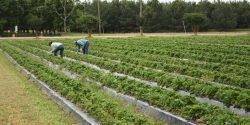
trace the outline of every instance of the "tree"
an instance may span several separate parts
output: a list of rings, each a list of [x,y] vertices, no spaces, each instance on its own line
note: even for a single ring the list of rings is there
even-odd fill
[[[195,9],[195,12],[197,12],[205,14],[207,16],[208,20],[206,24],[206,25],[203,26],[203,30],[209,30],[207,29],[212,28],[213,25],[211,23],[211,14],[213,10],[213,5],[215,5],[207,0],[203,0],[201,1],[197,4],[197,5]]]
[[[46,4],[48,4],[52,7],[55,12],[63,22],[64,32],[67,32],[68,30],[68,26],[67,24],[69,21],[70,16],[72,15],[79,1],[80,0],[51,0]]]
[[[143,19],[142,8],[143,3],[142,0],[139,0],[140,5],[140,9],[139,20],[138,20],[140,28],[140,36],[143,36],[143,21],[144,23]]]
[[[42,18],[39,17],[35,15],[30,14],[25,18],[27,18],[27,22],[30,26],[31,28],[35,30],[36,36],[37,38],[38,36],[38,31],[41,30],[41,25],[42,27],[43,22]]]
[[[217,2],[211,2],[211,0],[200,0],[200,2],[185,2],[185,0],[173,0],[173,2],[169,2],[163,3],[158,0],[147,0],[147,3],[143,0],[1,0],[0,5],[0,30],[4,31],[9,30],[12,32],[14,31],[14,26],[18,26],[19,32],[29,32],[31,27],[28,22],[29,18],[23,18],[31,14],[36,16],[42,20],[42,25],[40,30],[46,34],[50,31],[56,32],[57,31],[65,31],[63,32],[73,31],[77,32],[81,31],[75,23],[80,14],[78,13],[83,13],[90,14],[94,16],[98,16],[98,2],[100,2],[101,25],[103,32],[128,32],[137,32],[140,25],[141,31],[152,32],[172,31],[174,32],[183,30],[183,17],[185,13],[202,13],[206,15],[208,19],[207,23],[201,27],[204,30],[212,29],[219,30],[226,30],[236,28],[249,28],[250,24],[250,4],[248,0],[237,1],[233,0],[226,2],[215,0]],[[139,14],[141,2],[142,3],[143,13]],[[97,30],[98,26],[94,29]]]
[[[237,16],[236,15],[237,21],[237,28],[248,28],[250,25],[250,3],[249,5],[247,1],[243,1],[241,2],[233,2],[229,5],[232,7],[233,11],[234,12],[235,12]]]
[[[143,36],[143,28],[144,24],[145,20],[144,22],[144,17],[142,16],[137,16],[136,21],[137,19],[137,25],[140,26],[140,36]]]
[[[199,13],[185,13],[183,17],[184,21],[189,24],[190,24],[195,35],[197,35],[197,33],[199,30],[200,26],[204,25],[208,19],[207,19],[206,15]]]
[[[188,13],[184,10],[186,10],[187,4],[187,3],[182,0],[176,0],[174,1],[167,6],[165,8],[166,11],[165,12],[166,15],[164,15],[168,18],[165,18],[168,25],[167,25],[170,30],[177,31],[183,31],[183,28],[182,23],[183,19],[182,19],[185,12]]]
[[[109,29],[112,32],[120,32],[121,30],[121,25],[120,18],[122,14],[121,5],[120,1],[118,0],[112,0],[112,2],[110,4],[110,8],[108,9],[106,14],[107,14],[105,18],[107,19],[108,28],[105,29]]]
[[[131,1],[124,0],[120,1],[120,11],[121,9],[119,18],[120,30],[122,32],[129,32],[136,31],[135,29],[134,31],[135,27],[137,27],[136,23],[136,19],[138,11],[136,11],[136,5],[135,1]]]
[[[216,3],[214,10],[213,10],[211,15],[212,21],[212,23],[215,29],[223,30],[228,29],[232,29],[236,27],[237,25],[237,16],[235,12],[233,11],[232,7],[229,6],[228,3]]]
[[[3,20],[7,21],[5,22],[3,27],[4,29],[8,29],[12,31],[13,33],[14,29],[14,26],[19,25],[20,22],[19,17],[21,17],[22,13],[23,13],[23,9],[21,5],[20,6],[19,1],[13,0],[1,0],[0,5],[0,16]]]
[[[0,34],[4,33],[3,32],[3,27],[6,22],[6,20],[2,19],[0,19]]]
[[[76,23],[80,29],[87,29],[88,35],[88,37],[91,37],[92,30],[96,27],[98,22],[98,18],[92,15],[86,14],[81,14],[79,18],[76,19]]]
[[[147,6],[145,8],[143,12],[144,14],[143,13],[144,21],[145,31],[151,32],[155,32],[160,29],[161,29],[161,25],[162,25],[164,20],[163,19],[161,15],[163,14],[163,7],[161,3],[160,4],[158,0],[150,0],[149,2],[148,0]]]

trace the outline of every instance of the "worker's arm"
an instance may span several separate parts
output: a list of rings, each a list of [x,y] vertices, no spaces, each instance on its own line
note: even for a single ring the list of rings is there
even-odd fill
[[[76,52],[79,52],[80,47],[78,43],[76,45]]]
[[[51,52],[53,53],[55,49],[54,45],[51,44],[52,49]]]
[[[81,46],[79,44],[78,47],[78,51],[80,51]]]
[[[55,42],[51,44],[52,50],[51,52],[53,53],[58,46],[63,45],[60,43]]]
[[[76,51],[77,53],[78,51],[77,47],[78,49],[77,44],[77,43],[75,43]]]
[[[52,47],[51,53],[53,53],[55,49],[53,48]]]

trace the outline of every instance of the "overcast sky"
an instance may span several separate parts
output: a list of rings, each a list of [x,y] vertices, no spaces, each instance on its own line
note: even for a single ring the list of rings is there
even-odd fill
[[[190,1],[193,2],[199,2],[201,0],[185,0],[183,1],[190,2]],[[168,2],[173,1],[175,0],[158,0],[161,2]],[[223,1],[231,1],[229,0],[220,0]],[[207,0],[210,1],[215,1],[213,0]],[[236,0],[239,1],[244,1],[242,0]],[[149,0],[145,0],[143,1],[147,1]],[[235,0],[230,0],[233,1]]]
[[[185,0],[183,1],[190,2],[198,2],[201,0]],[[158,0],[161,2],[171,2],[175,0],[173,0]],[[225,1],[226,2],[227,1],[231,1],[229,0],[222,0],[220,1]],[[150,0],[142,0],[146,2]],[[211,2],[215,0],[209,0],[207,1],[211,1]],[[244,1],[242,0],[236,0],[237,1]],[[111,0],[106,0],[109,1],[113,1]],[[138,1],[140,0],[136,0],[134,1]],[[232,1],[236,1],[234,0],[230,0]],[[249,1],[250,3],[250,0],[246,0]],[[85,0],[80,0],[83,1]],[[105,0],[100,0],[103,1]],[[90,0],[90,1],[91,1],[92,0]],[[131,1],[132,1],[133,0],[131,0]]]
[[[202,0],[185,0],[183,1],[190,2],[198,2]],[[171,2],[175,0],[173,0],[158,0],[161,2]],[[220,0],[223,1],[229,1],[231,0]],[[144,0],[145,2],[150,0]],[[207,0],[210,1],[215,1],[213,0]],[[243,1],[241,0],[236,0],[239,1]],[[234,1],[235,0],[233,0],[230,1]]]

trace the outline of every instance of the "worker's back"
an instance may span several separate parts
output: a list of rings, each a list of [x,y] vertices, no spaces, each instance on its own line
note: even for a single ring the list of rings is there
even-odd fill
[[[56,48],[59,46],[64,45],[62,43],[58,42],[53,42],[51,45],[51,47],[55,49]]]
[[[77,41],[77,43],[83,46],[88,42],[88,40],[82,39],[81,39]]]

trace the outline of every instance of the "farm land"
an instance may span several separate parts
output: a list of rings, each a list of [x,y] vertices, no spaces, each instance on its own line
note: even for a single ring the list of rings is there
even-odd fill
[[[168,122],[159,120],[155,117],[151,117],[147,114],[142,112],[134,106],[128,104],[117,97],[113,97],[101,89],[106,87],[115,91],[135,98],[159,109],[181,117],[195,124],[227,125],[246,125],[250,123],[250,36],[181,36],[179,37],[159,37],[137,38],[108,38],[104,39],[96,38],[90,38],[90,51],[88,55],[77,53],[73,41],[76,39],[54,39],[63,43],[65,47],[64,58],[56,57],[50,52],[51,48],[47,44],[52,39],[31,39],[1,40],[0,44],[0,48],[9,55],[19,64],[36,76],[40,80],[44,82],[51,88],[78,106],[84,111],[87,112],[102,124],[110,125],[115,124],[165,124]]]

